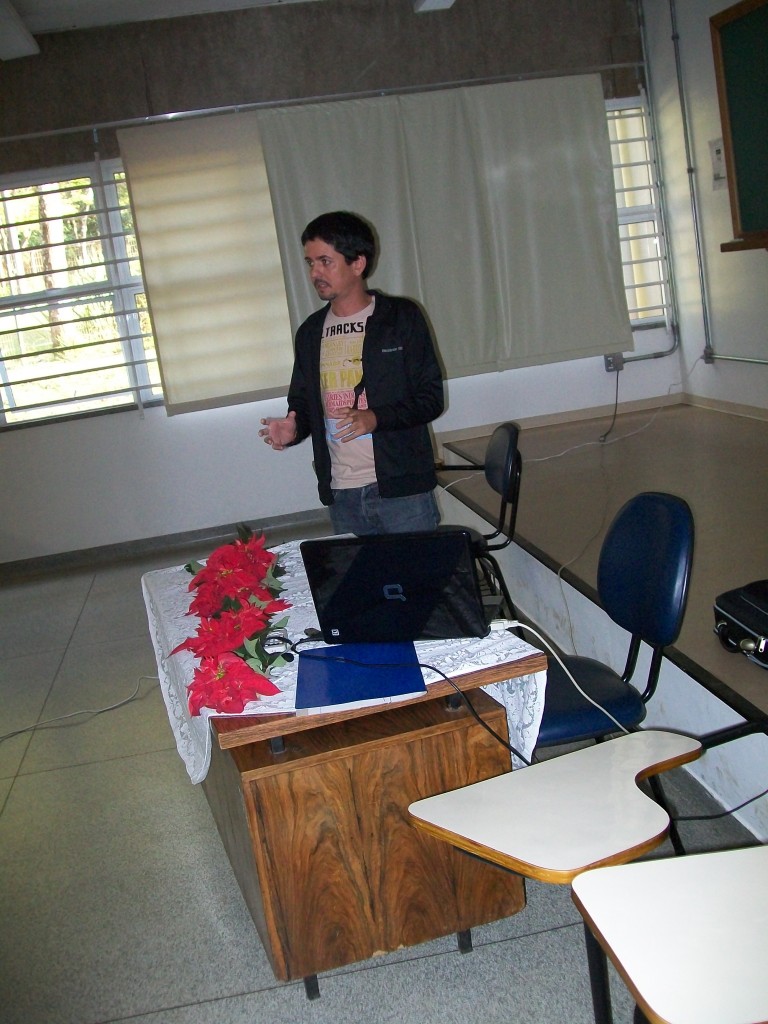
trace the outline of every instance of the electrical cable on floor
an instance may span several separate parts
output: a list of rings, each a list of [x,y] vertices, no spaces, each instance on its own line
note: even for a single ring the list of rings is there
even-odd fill
[[[703,821],[714,820],[732,815],[755,801],[768,794],[768,788],[749,798],[738,805],[728,810],[711,814],[696,815],[673,817],[672,819],[675,823],[691,821]]]
[[[558,583],[562,599],[567,615],[570,638],[574,653],[577,653],[577,648],[570,608],[564,588],[564,581],[562,575],[563,571],[582,557],[594,541],[600,536],[604,529],[606,522],[608,509],[607,500],[603,507],[603,513],[599,525],[596,530],[585,542],[580,550],[569,560],[561,565],[558,569],[557,575]]]
[[[660,414],[668,406],[658,406],[648,421],[638,428],[634,430],[608,441],[607,438],[614,426],[613,422],[608,430],[595,441],[588,441],[572,446],[552,455],[535,458],[528,458],[524,460],[525,464],[551,461],[584,448],[598,446],[602,444],[612,445],[636,436],[649,428]],[[667,396],[671,394],[673,388],[682,386],[690,377],[697,364],[702,359],[701,355],[694,363],[688,373],[684,375],[682,381],[673,382],[667,389]],[[618,373],[621,371],[617,371],[617,397],[618,395]],[[614,415],[614,422],[616,418],[616,405]]]
[[[448,491],[457,484],[465,482],[483,474],[483,470],[478,470],[473,473],[471,472],[467,475],[458,477],[457,479],[447,484],[441,485],[443,491]],[[437,471],[440,472],[461,469],[469,470],[472,467],[450,466],[443,466]]]
[[[603,445],[614,445],[638,435],[648,429],[653,423],[665,406],[660,406],[646,423],[634,430],[609,440],[604,441],[600,439],[588,441],[572,446],[552,455],[533,458],[525,458],[524,465],[555,460],[576,451],[590,447],[595,447]]]
[[[39,729],[57,725],[69,719],[83,715],[97,715],[120,708],[137,698],[142,681],[149,680],[160,682],[157,676],[140,676],[133,693],[128,697],[114,704],[98,709],[83,709],[62,715],[15,730],[0,736],[0,742],[28,732],[32,732]]]
[[[604,445],[612,445],[631,438],[647,430],[655,421],[665,406],[659,406],[647,422],[635,430],[608,441],[607,438],[614,428],[617,416],[619,386],[617,370],[616,395],[612,422],[608,430],[596,441],[589,441],[573,446],[553,455],[525,460],[525,464],[539,462],[544,462],[560,458],[566,455],[583,448]],[[604,508],[600,524],[595,531],[587,540],[579,551],[574,556],[559,567],[557,575],[561,593],[567,616],[571,641],[574,651],[577,650],[569,605],[563,586],[562,574],[564,570],[581,558],[592,543],[602,532],[607,516],[607,507]],[[698,358],[682,381],[672,383],[667,390],[667,394],[671,394],[672,388],[680,386],[689,378],[701,357]]]

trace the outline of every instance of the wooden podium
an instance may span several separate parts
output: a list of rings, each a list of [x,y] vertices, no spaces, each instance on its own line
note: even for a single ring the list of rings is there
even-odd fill
[[[456,932],[462,948],[469,948],[470,928],[516,913],[525,906],[523,880],[464,854],[410,826],[406,809],[415,800],[510,771],[510,754],[464,708],[452,709],[443,697],[413,702],[327,724],[317,715],[317,726],[308,728],[307,717],[285,717],[280,739],[234,741],[232,720],[222,726],[221,745],[215,728],[210,770],[203,786],[231,862],[276,977],[281,980],[304,978],[309,996],[317,995],[317,973]],[[479,689],[469,696],[486,723],[507,739],[506,710]]]

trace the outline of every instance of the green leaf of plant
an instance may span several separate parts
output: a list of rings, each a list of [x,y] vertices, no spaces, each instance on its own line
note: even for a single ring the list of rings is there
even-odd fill
[[[236,528],[238,539],[244,543],[247,543],[253,535],[253,531],[246,523],[237,523]]]

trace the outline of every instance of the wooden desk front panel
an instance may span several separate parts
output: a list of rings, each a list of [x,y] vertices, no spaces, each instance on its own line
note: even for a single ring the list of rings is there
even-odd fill
[[[522,880],[458,852],[448,845],[412,828],[406,810],[412,801],[506,772],[510,769],[509,753],[464,711],[450,711],[440,699],[286,737],[286,754],[274,755],[264,742],[230,752],[237,768],[253,845],[251,877],[239,879],[277,978],[285,980],[304,977],[511,915],[525,906]],[[491,726],[506,738],[505,710],[477,690],[472,700]],[[236,856],[243,874],[242,850]]]

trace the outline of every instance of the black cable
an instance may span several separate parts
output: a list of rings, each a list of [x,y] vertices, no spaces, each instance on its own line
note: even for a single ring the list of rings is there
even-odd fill
[[[516,757],[520,759],[526,766],[530,766],[531,762],[507,741],[493,730],[481,717],[475,709],[466,693],[460,689],[453,680],[440,670],[435,667],[430,665],[420,664],[420,667],[428,669],[435,672],[439,675],[455,689],[466,705],[469,711],[479,724],[507,750]]]
[[[599,437],[600,443],[604,443],[615,427],[617,415],[619,390],[619,375],[621,371],[617,370],[616,373],[616,391],[613,414],[611,423],[607,431]]]
[[[768,788],[749,798],[742,803],[728,810],[708,815],[697,815],[674,817],[673,819],[676,823],[688,821],[702,821],[713,820],[731,815],[764,796],[768,793]]]
[[[499,743],[528,767],[533,763],[523,755],[485,722],[474,707],[466,693],[446,674],[435,666],[424,663],[417,662],[418,667],[434,672],[453,687],[477,722]],[[768,788],[729,810],[707,815],[698,815],[671,817],[675,823],[691,821],[703,821],[714,820],[731,815],[768,794]],[[374,663],[364,662],[342,656],[332,656],[322,655],[315,660],[331,660],[366,668],[412,668],[415,663]],[[310,636],[291,644],[291,649],[296,650],[300,644],[318,637]],[[312,657],[311,651],[301,651],[305,657]],[[524,622],[516,624],[528,628]]]

